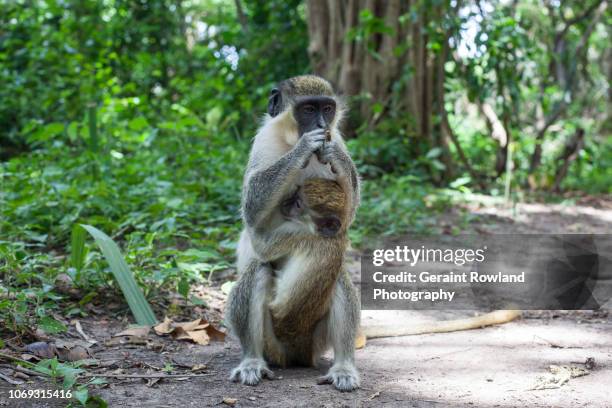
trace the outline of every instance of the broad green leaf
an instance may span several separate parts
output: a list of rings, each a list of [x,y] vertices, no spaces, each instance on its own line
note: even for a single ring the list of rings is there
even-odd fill
[[[76,377],[78,373],[83,372],[83,370],[76,369],[69,367],[65,365],[60,365],[57,370],[59,374],[63,377],[63,388],[68,389],[72,388],[76,382]]]
[[[73,392],[73,394],[74,398],[78,400],[82,405],[86,405],[86,404],[88,397],[88,392],[87,388],[83,387]]]
[[[112,272],[123,293],[125,298],[136,321],[140,325],[154,325],[157,321],[153,312],[136,282],[116,243],[103,232],[94,227],[89,225],[81,224],[94,239],[100,248],[109,265]]]
[[[66,326],[60,322],[49,316],[44,316],[39,321],[39,328],[43,330],[46,333],[51,334],[55,334],[66,331]]]
[[[50,367],[50,362],[53,361],[57,361],[55,357],[53,360],[43,360],[38,363],[32,367],[35,371],[42,373],[49,376],[53,376],[53,368]]]

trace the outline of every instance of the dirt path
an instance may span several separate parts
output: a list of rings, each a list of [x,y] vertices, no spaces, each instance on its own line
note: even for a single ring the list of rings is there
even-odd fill
[[[202,346],[155,337],[155,341],[163,345],[163,352],[141,345],[103,346],[105,340],[126,327],[119,321],[82,320],[83,330],[98,341],[101,346],[93,349],[95,358],[108,364],[105,373],[159,373],[161,368],[171,365],[176,372],[184,373],[197,364],[207,364],[199,373],[204,376],[182,379],[165,379],[156,383],[139,379],[109,379],[110,386],[93,390],[93,394],[103,397],[111,407],[163,407],[222,406],[225,397],[237,400],[235,406],[253,407],[268,406],[330,406],[448,407],[454,406],[517,407],[527,406],[548,407],[608,407],[612,405],[612,318],[605,312],[542,313],[528,312],[522,319],[501,326],[469,331],[372,340],[355,355],[362,378],[362,389],[350,394],[337,392],[328,385],[316,385],[316,377],[324,373],[330,364],[330,355],[319,368],[274,369],[278,379],[252,387],[230,383],[227,379],[230,371],[239,361],[240,349],[235,340]],[[595,205],[578,205],[570,208],[559,205],[525,204],[512,209],[475,202],[466,207],[473,216],[468,230],[482,234],[522,232],[581,232],[612,233],[612,200],[601,200]],[[532,390],[542,376],[547,376],[550,365],[569,365],[587,370],[587,375],[572,379],[557,389]],[[412,311],[399,312],[363,312],[362,324],[430,319],[429,314]],[[65,405],[58,400],[7,400],[8,390],[14,387],[0,380],[0,406],[21,407],[52,407]],[[459,214],[447,214],[440,218],[440,228],[458,222]],[[28,388],[50,388],[41,380],[33,379]],[[218,290],[211,295],[221,308],[222,300]]]

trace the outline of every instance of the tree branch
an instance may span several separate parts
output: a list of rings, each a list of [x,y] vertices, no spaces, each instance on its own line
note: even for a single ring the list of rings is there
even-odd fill
[[[551,189],[556,192],[560,191],[560,186],[567,174],[569,168],[572,163],[577,157],[584,144],[584,140],[585,132],[583,128],[578,128],[573,136],[566,145],[564,150],[555,162],[561,163],[557,170],[554,183]]]
[[[234,0],[237,13],[238,20],[242,28],[245,33],[248,32],[248,20],[245,14],[244,15],[244,10],[242,5],[241,0]]]

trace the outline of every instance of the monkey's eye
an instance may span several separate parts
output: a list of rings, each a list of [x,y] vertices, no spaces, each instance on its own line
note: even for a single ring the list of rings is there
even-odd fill
[[[323,109],[323,112],[326,114],[330,114],[332,113],[334,109],[332,105],[325,105]]]
[[[308,114],[312,114],[315,113],[316,110],[314,106],[312,105],[304,105],[302,109],[304,113]]]

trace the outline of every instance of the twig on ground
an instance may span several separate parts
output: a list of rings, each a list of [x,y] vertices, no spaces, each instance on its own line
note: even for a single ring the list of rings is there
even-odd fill
[[[80,377],[97,377],[120,378],[180,378],[203,377],[214,375],[214,373],[204,374],[174,374],[170,375],[158,374],[107,374],[102,373],[98,374],[81,374]]]
[[[10,365],[6,364],[8,365],[0,365],[2,367],[10,368],[18,372],[32,376],[48,377],[50,376],[44,373],[31,370],[22,366],[16,365]]]
[[[580,349],[585,347],[577,346],[568,346],[560,344],[554,342],[539,336],[535,335],[534,334],[534,338],[537,338],[544,341],[544,342],[548,343],[549,346],[553,348],[566,349]]]
[[[472,349],[472,347],[471,347],[460,350],[453,351],[446,353],[445,353],[435,356],[425,359],[423,360],[426,361],[431,360],[438,359],[445,356],[461,353],[468,351]]]
[[[97,343],[97,341],[88,336],[84,331],[79,321],[75,319],[74,321],[74,325],[77,332],[83,339],[92,345],[96,343]]]
[[[29,366],[34,366],[34,364],[25,360],[22,359],[8,354],[2,353],[0,351],[0,358],[6,359],[14,361],[20,362]]]
[[[16,380],[9,377],[1,373],[0,374],[0,379],[1,379],[13,385],[20,385],[24,383],[24,381],[22,380]]]

